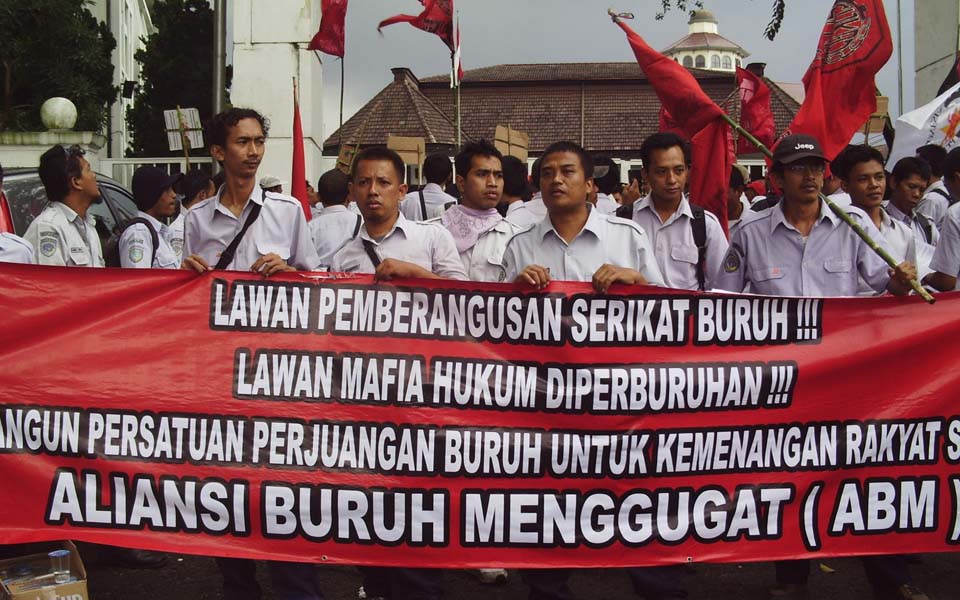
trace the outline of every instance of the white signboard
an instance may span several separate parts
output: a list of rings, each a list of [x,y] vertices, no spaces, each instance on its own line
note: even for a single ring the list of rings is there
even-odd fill
[[[179,109],[189,146],[189,149],[198,149],[204,147],[201,122],[198,109],[194,108]],[[164,114],[165,128],[168,139],[168,146],[170,151],[183,151],[183,144],[181,134],[181,126],[178,116],[178,110],[165,110]]]

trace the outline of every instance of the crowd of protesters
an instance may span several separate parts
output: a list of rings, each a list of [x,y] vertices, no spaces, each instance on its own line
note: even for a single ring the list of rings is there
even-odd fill
[[[309,221],[299,200],[284,193],[287,182],[257,173],[266,148],[269,123],[255,110],[234,108],[215,116],[207,129],[211,155],[223,168],[217,179],[199,170],[172,176],[154,167],[140,167],[131,182],[138,214],[102,248],[89,208],[100,199],[96,179],[80,148],[55,146],[42,155],[38,171],[50,201],[21,239],[8,233],[0,235],[0,260],[66,266],[190,269],[200,273],[216,269],[251,271],[268,277],[281,272],[325,270],[372,274],[377,281],[405,278],[439,278],[516,284],[543,289],[555,280],[585,281],[602,294],[613,286],[644,284],[687,290],[717,290],[786,296],[909,295],[913,278],[938,291],[954,290],[960,268],[960,153],[932,146],[917,149],[917,155],[887,166],[880,152],[866,146],[850,146],[830,162],[814,137],[791,134],[778,143],[766,179],[748,182],[746,170],[736,166],[730,174],[725,231],[720,219],[686,194],[691,164],[687,141],[671,133],[656,133],[641,143],[642,175],[624,184],[616,161],[591,155],[575,143],[560,140],[546,148],[528,173],[527,165],[485,141],[467,143],[452,160],[445,154],[427,156],[422,168],[427,184],[413,192],[404,180],[406,167],[398,154],[384,147],[365,148],[356,155],[348,172],[328,171],[308,190],[312,207]],[[443,594],[442,572],[433,568],[364,568],[362,596],[368,598],[440,598]],[[913,583],[904,556],[864,557],[864,568],[878,598],[925,599]],[[270,562],[274,594],[283,599],[321,598],[321,570],[311,564]],[[678,566],[627,569],[639,595],[652,600],[687,598],[684,570]],[[533,600],[573,598],[567,582],[571,569],[531,569],[520,572]],[[218,559],[227,599],[259,597],[252,560]],[[809,564],[805,561],[778,562],[771,598],[805,598]],[[892,269],[822,200],[821,193],[846,212],[899,263]],[[156,556],[144,552],[128,558],[135,567],[163,564]],[[484,582],[503,581],[507,572],[492,567],[479,573]]]

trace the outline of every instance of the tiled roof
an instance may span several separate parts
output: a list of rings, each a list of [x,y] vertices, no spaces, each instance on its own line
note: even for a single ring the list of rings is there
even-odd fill
[[[718,34],[705,32],[689,34],[662,51],[663,55],[674,51],[702,49],[731,50],[740,54],[744,57],[749,56],[749,53],[737,44],[729,40]]]
[[[423,137],[428,145],[444,145],[455,146],[455,124],[420,91],[417,80],[408,69],[394,69],[395,79],[347,121],[343,126],[343,143],[367,145],[385,144],[388,136]],[[324,148],[338,147],[340,138],[339,129],[324,141]]]
[[[530,152],[536,155],[552,142],[565,139],[580,142],[590,151],[608,153],[624,158],[637,158],[641,140],[658,131],[660,102],[651,86],[635,63],[581,63],[550,65],[501,65],[468,71],[461,89],[462,125],[464,139],[492,138],[496,125],[508,125],[530,135]],[[398,135],[422,135],[401,132],[398,123],[410,123],[410,109],[398,108],[396,113],[382,96],[399,85],[396,79],[344,125],[346,141],[366,117],[371,117],[363,136],[363,144],[386,143],[386,132]],[[418,90],[424,109],[432,108],[437,122],[435,139],[446,139],[452,146],[455,93],[448,86],[447,75],[422,79]],[[704,91],[736,119],[739,115],[735,74],[691,69]],[[778,134],[786,129],[799,107],[798,103],[770,80],[766,80],[771,89],[771,106],[774,113]],[[337,146],[337,133],[326,140],[325,147]],[[417,96],[407,86],[402,93]],[[506,79],[509,74],[517,75],[517,80]],[[586,75],[578,80],[574,75],[578,73]]]
[[[465,71],[463,80],[464,84],[505,82],[504,83],[534,82],[571,82],[613,80],[617,81],[630,80],[646,80],[646,76],[635,61],[631,62],[579,63],[513,64],[503,64],[469,70]],[[431,87],[436,84],[449,85],[449,75],[426,77],[420,82],[425,87]],[[719,73],[702,69],[689,69],[699,80],[714,77],[729,77],[729,73]]]

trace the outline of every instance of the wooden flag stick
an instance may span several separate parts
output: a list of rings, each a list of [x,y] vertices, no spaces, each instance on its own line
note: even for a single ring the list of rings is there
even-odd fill
[[[851,218],[849,214],[837,205],[828,197],[821,192],[819,196],[821,201],[825,203],[837,216],[853,229],[856,234],[879,256],[892,268],[898,267],[896,261],[878,244],[869,235],[859,224]],[[740,134],[745,137],[758,148],[760,152],[769,158],[773,158],[772,152],[738,123],[725,113],[721,113],[724,120]],[[910,283],[913,290],[929,304],[933,304],[936,299],[915,279],[911,279]]]

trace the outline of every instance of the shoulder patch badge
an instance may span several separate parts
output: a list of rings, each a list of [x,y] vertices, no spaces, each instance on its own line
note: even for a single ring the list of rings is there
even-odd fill
[[[39,248],[42,255],[46,257],[51,257],[56,251],[59,240],[58,232],[52,231],[42,231],[39,235]]]
[[[131,262],[135,263],[139,263],[143,258],[143,247],[139,245],[131,245],[128,251],[128,256]]]
[[[731,245],[731,246],[723,261],[723,267],[726,273],[733,273],[739,271],[741,267],[741,262],[742,250],[736,245]]]

